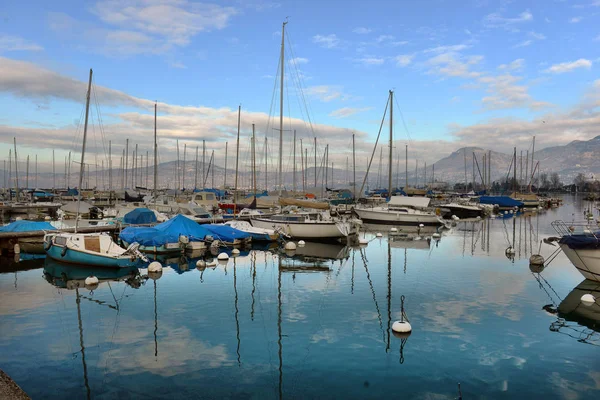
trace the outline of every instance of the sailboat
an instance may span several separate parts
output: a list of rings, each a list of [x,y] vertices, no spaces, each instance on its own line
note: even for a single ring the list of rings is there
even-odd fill
[[[332,217],[328,211],[321,212],[302,212],[294,214],[281,214],[269,216],[252,216],[250,220],[252,226],[265,229],[272,229],[283,233],[295,239],[317,239],[321,240],[334,239],[341,239],[358,233],[360,222],[352,218],[339,219]],[[288,22],[284,22],[282,26],[282,36],[280,62],[281,69],[280,74],[281,81],[280,86],[280,107],[279,130],[280,137],[279,148],[279,161],[277,185],[280,199],[283,187],[282,173],[283,145],[283,113],[284,85],[285,27]]]
[[[443,220],[436,214],[425,209],[429,206],[430,198],[424,197],[392,196],[392,165],[393,119],[393,91],[390,90],[388,101],[390,106],[389,147],[390,145],[388,179],[389,179],[388,202],[380,206],[371,206],[367,205],[354,207],[354,211],[363,222],[383,224],[414,225],[444,225]]]
[[[77,232],[81,202],[81,190],[78,189],[75,229],[75,233],[49,233],[44,236],[44,249],[47,255],[53,259],[65,263],[101,267],[120,268],[132,266],[138,258],[145,258],[137,250],[138,244],[134,242],[126,250],[117,245],[108,234],[90,233],[83,234]],[[79,180],[79,188],[81,189],[83,180],[85,164],[85,155],[92,76],[93,72],[90,68],[88,87],[86,98],[86,106]]]

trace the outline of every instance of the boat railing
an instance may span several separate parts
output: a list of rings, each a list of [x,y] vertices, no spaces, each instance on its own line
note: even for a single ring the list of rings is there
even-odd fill
[[[556,220],[551,223],[551,225],[556,232],[561,236],[582,235],[588,235],[597,239],[600,239],[600,231],[599,227],[596,223],[592,221],[574,222],[566,222],[562,220]]]

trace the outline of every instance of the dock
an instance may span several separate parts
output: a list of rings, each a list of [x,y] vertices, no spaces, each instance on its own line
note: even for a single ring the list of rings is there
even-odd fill
[[[26,400],[31,399],[10,377],[0,369],[0,399],[22,400]]]

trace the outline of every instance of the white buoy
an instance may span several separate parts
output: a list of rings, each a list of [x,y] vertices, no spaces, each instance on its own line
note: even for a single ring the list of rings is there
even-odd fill
[[[229,255],[227,253],[223,252],[219,254],[218,253],[217,259],[220,261],[228,260],[229,259]]]
[[[479,220],[481,219],[481,216],[477,216],[476,219]]]
[[[51,217],[49,216],[45,216],[45,218],[43,218],[47,221],[50,221],[51,219]]]
[[[393,227],[390,229],[390,232],[396,232],[399,230],[397,228]]]
[[[148,273],[148,277],[153,280],[155,281],[161,278],[163,273],[162,268],[160,271],[152,272],[149,271]]]
[[[290,241],[285,243],[285,250],[291,251],[296,250],[296,244],[294,242]]]
[[[457,221],[461,219],[457,216],[455,215],[452,215],[451,218],[452,220]]]
[[[594,296],[590,294],[585,294],[581,297],[581,301],[584,305],[589,307],[590,306],[594,304],[596,300]]]
[[[206,266],[206,262],[203,260],[198,260],[196,263],[196,267],[199,268],[205,268]]]
[[[298,242],[298,246],[305,246],[305,241],[301,240],[299,241]]]
[[[515,249],[511,246],[510,246],[505,250],[505,254],[510,255],[516,254],[515,253]]]
[[[16,216],[15,221],[21,221],[23,218],[19,216],[20,217],[17,217]]]
[[[98,285],[99,281],[97,277],[95,276],[90,276],[86,278],[84,282],[86,286],[89,286]]]
[[[154,261],[150,263],[148,267],[148,271],[149,273],[153,273],[162,272],[163,268],[160,262]]]
[[[441,235],[440,234],[436,232],[437,233],[433,233],[432,236],[432,238],[437,239],[441,238]]]
[[[16,254],[20,254],[21,250],[20,248],[20,244],[18,243],[17,242],[14,246],[14,253]]]
[[[508,211],[504,211],[504,214],[507,215],[508,213]]]
[[[545,260],[544,259],[540,254],[535,254],[531,256],[529,260],[531,266],[532,265],[536,266],[540,265],[543,265]]]
[[[360,238],[359,241],[359,245],[368,245],[369,241],[365,238]]]
[[[376,236],[377,238],[381,238],[383,236],[382,233],[377,233]]]
[[[412,327],[408,321],[395,321],[392,326],[392,330],[397,333],[409,333],[412,331]]]
[[[235,257],[239,256],[240,252],[239,249],[234,248],[231,253],[232,253],[232,256]]]
[[[424,224],[421,223],[420,225],[419,223],[419,227],[422,228],[424,227]]]

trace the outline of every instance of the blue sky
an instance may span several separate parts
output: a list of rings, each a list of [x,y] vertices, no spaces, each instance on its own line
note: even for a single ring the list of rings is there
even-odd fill
[[[561,144],[577,139],[588,139],[600,134],[598,108],[600,83],[597,65],[600,60],[600,1],[467,1],[247,1],[193,2],[188,0],[9,2],[0,8],[0,108],[10,111],[0,114],[0,152],[5,153],[16,134],[25,154],[36,154],[46,161],[54,148],[60,161],[69,149],[78,150],[76,125],[83,107],[88,69],[93,67],[105,134],[119,152],[126,136],[146,150],[151,146],[151,101],[159,100],[161,157],[173,158],[175,138],[193,148],[205,138],[221,159],[225,140],[231,143],[237,126],[237,105],[242,105],[242,127],[246,148],[251,123],[255,121],[259,137],[275,142],[278,134],[271,129],[279,112],[277,100],[269,113],[276,79],[281,37],[281,24],[288,16],[286,65],[286,116],[302,119],[305,114],[298,91],[301,87],[321,146],[329,142],[332,161],[343,162],[348,154],[351,133],[356,132],[362,157],[371,152],[389,89],[395,89],[395,137],[399,144],[407,142],[414,157],[431,162],[467,144],[509,152],[513,146],[528,149],[534,133],[539,147]],[[297,120],[298,137],[310,142],[314,134]]]

